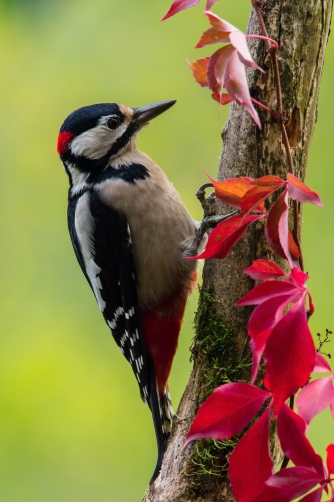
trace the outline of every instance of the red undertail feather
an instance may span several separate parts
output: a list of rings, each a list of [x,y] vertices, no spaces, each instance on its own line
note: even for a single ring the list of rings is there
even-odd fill
[[[168,388],[167,381],[171,370],[172,364],[177,348],[179,335],[183,320],[187,299],[195,287],[197,278],[197,271],[195,271],[187,292],[168,300],[161,305],[158,312],[154,311],[142,311],[141,316],[145,345],[148,349],[150,354],[153,359],[156,375],[159,394],[161,397]]]

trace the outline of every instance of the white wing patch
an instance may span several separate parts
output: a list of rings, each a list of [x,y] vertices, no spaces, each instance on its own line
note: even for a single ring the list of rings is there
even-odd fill
[[[102,286],[99,276],[101,269],[94,261],[94,238],[93,238],[95,226],[94,220],[90,212],[89,197],[88,191],[80,197],[80,198],[77,204],[75,215],[75,227],[77,235],[79,241],[87,275],[88,275],[90,281],[101,312],[105,310],[106,303],[101,296]]]
[[[112,330],[116,328],[118,318],[123,314],[124,314],[124,310],[123,307],[118,307],[115,312],[114,315],[113,319],[111,321],[107,320],[108,325],[110,328]]]

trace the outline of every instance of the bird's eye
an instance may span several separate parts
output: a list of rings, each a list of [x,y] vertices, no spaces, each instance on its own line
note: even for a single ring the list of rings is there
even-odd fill
[[[117,116],[112,116],[114,117],[110,117],[107,122],[107,127],[110,129],[115,129],[120,125],[121,121],[121,119]]]

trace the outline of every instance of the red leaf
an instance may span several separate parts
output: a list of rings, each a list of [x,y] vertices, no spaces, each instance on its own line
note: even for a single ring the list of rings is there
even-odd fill
[[[196,45],[195,48],[201,48],[207,45],[219,42],[229,42],[229,37],[228,39],[229,32],[223,32],[213,27],[211,27],[203,33],[199,41]]]
[[[297,261],[300,256],[300,253],[296,243],[295,242],[292,234],[290,230],[288,232],[288,246],[291,257],[293,260]]]
[[[319,206],[324,206],[320,199],[317,193],[313,191],[308,187],[300,180],[292,174],[288,173],[287,177],[288,181],[288,189],[289,197],[294,200],[298,200],[300,202],[309,202]]]
[[[298,501],[301,502],[320,502],[322,497],[323,488],[321,487],[316,490],[310,493]]]
[[[254,338],[261,332],[273,329],[276,324],[282,319],[286,306],[293,300],[290,294],[286,295],[280,295],[269,299],[263,302],[256,307],[252,313],[249,320],[248,325],[248,331],[250,336]]]
[[[166,15],[161,19],[164,20],[187,8],[189,8],[198,4],[200,0],[174,0],[169,10]]]
[[[230,61],[234,51],[235,50],[232,45],[228,45],[222,48],[226,50],[222,53],[221,53],[215,64],[214,71],[217,84],[216,88],[219,94],[222,94],[222,91],[225,86],[225,81],[226,73]]]
[[[202,404],[186,437],[185,446],[193,440],[203,438],[212,438],[220,440],[229,438],[242,430],[260,409],[264,402],[270,395],[266,392],[252,385],[243,383],[228,383],[217,388],[209,398]]]
[[[285,184],[287,183],[279,177],[277,176],[271,175],[267,175],[253,180],[252,185],[261,186],[261,185],[270,186],[276,186],[276,189]]]
[[[301,467],[293,467],[289,468],[284,468],[269,478],[265,483],[265,488],[258,496],[251,500],[251,502],[288,502],[303,495],[323,481],[322,477],[312,469]]]
[[[290,248],[291,246],[294,255],[298,252],[297,248],[291,244],[294,242],[291,234],[289,236],[288,225],[288,194],[286,189],[279,197],[268,213],[265,231],[267,241],[272,249],[280,256],[287,259],[291,267],[296,266],[290,254]]]
[[[263,259],[259,259],[252,262],[254,263],[243,272],[248,275],[255,280],[261,281],[271,279],[275,279],[282,276],[286,276],[285,272],[278,266],[275,262]]]
[[[261,185],[254,186],[254,187],[247,191],[247,192],[242,199],[241,204],[241,208],[243,213],[247,213],[253,210],[262,202],[267,198],[275,191],[283,186],[282,184],[276,185]]]
[[[326,358],[321,354],[317,352],[316,351],[315,364],[315,365],[313,369],[313,372],[317,373],[318,372],[331,372],[332,374],[332,370]]]
[[[295,267],[288,276],[285,275],[285,281],[277,281],[269,280],[265,281],[254,288],[237,302],[237,306],[258,304],[252,313],[248,323],[248,332],[251,337],[250,344],[253,362],[252,369],[251,382],[253,383],[257,375],[258,367],[268,339],[274,327],[283,316],[285,308],[290,302],[295,303],[309,294],[304,284],[309,276]],[[267,264],[271,265],[272,263],[265,260],[258,260],[259,264],[259,270],[266,270]],[[255,275],[254,279],[261,278]],[[280,270],[280,268],[273,264]]]
[[[226,72],[224,86],[230,96],[241,106],[245,107],[259,128],[261,130],[261,125],[258,114],[253,106],[250,95],[246,77],[244,65],[241,62],[236,51],[234,51],[231,56]]]
[[[331,377],[326,377],[324,378],[317,379],[307,384],[300,392],[296,401],[299,415],[309,424],[314,416],[318,414],[330,405],[333,399],[333,385]]]
[[[192,63],[188,61],[187,62],[192,71],[194,77],[197,82],[203,87],[208,87],[207,72],[207,68],[208,62],[210,58],[206,57],[207,58],[200,59]]]
[[[294,283],[298,286],[302,288],[304,288],[305,284],[309,278],[309,275],[298,268],[294,267],[293,269],[292,267],[291,273],[289,277],[289,280]]]
[[[327,467],[329,475],[333,475],[334,473],[334,444],[329,444],[326,449],[327,455],[327,459],[326,464],[327,462]]]
[[[212,27],[213,27],[220,32],[229,34],[233,31],[238,31],[238,29],[232,25],[215,14],[209,11],[205,11],[204,14],[207,16],[210,23]]]
[[[263,217],[262,215],[251,215],[245,218],[241,215],[236,215],[225,220],[221,223],[210,233],[206,247],[203,253],[195,257],[189,257],[190,260],[207,258],[225,258],[231,249],[241,238],[246,231],[249,225],[255,221]]]
[[[254,382],[257,376],[259,366],[266,344],[269,337],[272,331],[270,328],[269,330],[260,332],[255,338],[250,338],[250,346],[252,354],[252,364],[251,383],[255,383]],[[269,386],[266,380],[264,380],[265,387],[269,390]]]
[[[227,63],[234,49],[231,45],[227,45],[222,47],[213,53],[209,59],[207,67],[207,79],[209,87],[212,91],[220,93],[220,86],[217,79],[215,69],[217,63],[222,55],[222,61],[226,63],[225,58],[227,58]]]
[[[253,61],[246,42],[246,35],[237,28],[229,23],[222,19],[218,16],[207,10],[205,13],[211,25],[216,31],[221,33],[223,38],[228,37],[233,46],[238,53],[238,57],[243,64],[249,67],[263,71],[257,64]]]
[[[275,326],[268,340],[264,353],[266,364],[266,373],[269,381],[269,385],[274,397],[274,413],[277,413],[284,401],[297,392],[297,390],[307,382],[314,366],[315,356],[315,349],[313,340],[307,323],[304,298],[301,298]]]
[[[232,44],[238,52],[238,56],[241,62],[246,66],[251,68],[256,69],[264,73],[264,71],[253,61],[246,42],[246,34],[239,30],[235,30],[230,33],[230,40]]]
[[[263,488],[264,482],[272,475],[273,467],[273,463],[270,456],[269,443],[270,417],[270,411],[271,407],[268,407],[261,417],[255,423],[240,440],[229,459],[229,475],[234,494],[238,502],[247,502],[253,497],[260,493]]]
[[[270,391],[269,383],[268,379],[266,375],[264,375],[263,380],[264,387],[269,391]]]
[[[267,219],[265,230],[266,238],[271,248],[280,256],[287,259],[286,252],[285,252],[288,246],[288,214],[287,191],[286,189],[279,197],[270,210]],[[284,251],[281,241],[282,239],[284,242]]]
[[[314,310],[314,305],[313,303],[311,294],[308,292],[307,291],[307,295],[309,302],[309,311],[312,315],[313,314],[315,309]]]
[[[253,61],[246,43],[246,35],[232,25],[211,12],[206,10],[205,15],[207,16],[212,27],[204,32],[196,47],[202,47],[206,45],[218,42],[224,42],[231,41],[231,45],[225,46],[214,53],[210,58],[207,68],[207,78],[210,88],[213,92],[212,97],[220,103],[226,104],[229,100],[218,98],[217,93],[221,96],[223,87],[226,89],[230,100],[234,100],[240,105],[245,107],[261,130],[261,126],[257,112],[253,106],[249,92],[244,65],[261,70]],[[213,4],[214,0],[207,0],[209,5]]]
[[[305,437],[306,424],[305,420],[299,416],[290,408],[284,403],[283,403],[277,416],[277,428],[281,446],[285,454],[295,465],[314,469],[320,476],[324,477],[324,469],[322,459],[314,450],[308,439]]]
[[[275,281],[265,281],[261,283],[256,286],[239,300],[236,304],[238,306],[256,305],[275,297],[284,295],[291,295],[291,300],[297,296],[305,294],[305,292],[296,287],[296,285],[292,283],[287,280],[277,280]]]
[[[284,468],[270,478],[266,481],[266,485],[268,486],[280,488],[287,487],[292,487],[295,482],[302,481],[309,481],[311,486],[308,487],[306,491],[310,490],[314,486],[319,482],[323,481],[323,477],[316,472],[312,469],[301,466],[297,466],[290,468]],[[302,493],[296,494],[293,496],[296,497],[300,496]],[[307,482],[305,486],[307,486]]]
[[[215,195],[224,203],[230,206],[235,208],[240,209],[241,200],[244,194],[249,190],[252,179],[247,177],[234,178],[230,178],[225,181],[218,182],[209,177],[210,180],[214,186],[215,190]]]
[[[206,10],[210,10],[211,8],[218,0],[207,0],[206,6]]]
[[[262,303],[255,308],[249,320],[248,329],[249,334],[252,338],[250,342],[253,360],[252,369],[251,382],[253,383],[256,378],[260,361],[264,351],[268,339],[272,332],[272,330],[277,323],[283,316],[285,307],[291,300],[290,294],[283,296],[279,296],[268,300]]]

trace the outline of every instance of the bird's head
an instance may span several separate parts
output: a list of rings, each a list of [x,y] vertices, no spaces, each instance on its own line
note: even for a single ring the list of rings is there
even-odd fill
[[[112,157],[120,155],[135,145],[135,138],[140,129],[150,121],[168,109],[175,104],[175,100],[171,100],[153,104],[139,108],[130,108],[117,104],[97,104],[80,108],[68,116],[61,127],[58,137],[57,150],[63,162],[73,164],[82,171],[90,171],[95,164],[106,165]]]

